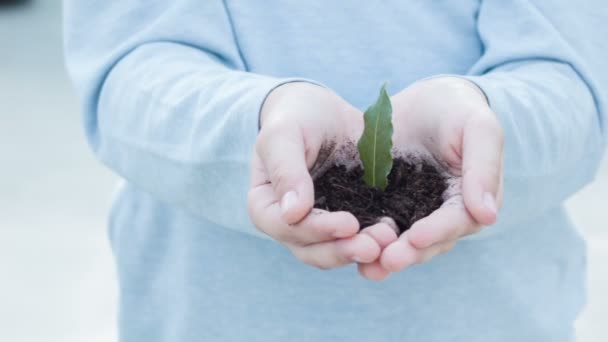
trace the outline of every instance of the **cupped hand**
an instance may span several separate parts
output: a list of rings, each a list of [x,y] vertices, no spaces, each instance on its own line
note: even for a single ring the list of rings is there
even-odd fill
[[[397,239],[394,229],[382,222],[362,230],[362,234],[357,234],[360,228],[357,219],[349,212],[329,212],[313,208],[314,200],[313,181],[309,172],[319,157],[321,149],[329,146],[340,147],[341,142],[346,142],[361,134],[363,123],[362,113],[328,89],[304,82],[295,82],[283,85],[272,91],[264,103],[260,117],[260,129],[251,168],[251,185],[248,197],[248,209],[253,222],[258,229],[284,245],[302,262],[321,269],[329,269],[343,266],[350,263],[370,263],[378,260],[381,249]]]
[[[481,90],[469,80],[453,77],[439,77],[416,83],[392,97],[394,133],[394,146],[399,150],[432,160],[441,166],[447,177],[449,186],[444,196],[444,204],[428,216],[414,223],[412,227],[384,249],[378,262],[360,265],[359,270],[362,275],[379,279],[412,265],[426,261],[453,248],[459,238],[479,232],[483,226],[491,225],[496,221],[498,209],[502,201],[502,181],[503,139],[501,126]]]

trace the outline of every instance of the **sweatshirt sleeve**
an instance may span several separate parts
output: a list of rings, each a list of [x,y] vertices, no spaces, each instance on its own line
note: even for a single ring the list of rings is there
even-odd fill
[[[570,1],[482,0],[478,16],[478,33],[484,46],[483,56],[471,69],[467,78],[477,84],[485,93],[491,107],[498,116],[503,128],[505,140],[504,153],[504,205],[496,227],[483,231],[481,235],[492,234],[499,227],[510,227],[559,205],[567,198],[592,180],[602,156],[606,126],[606,92],[599,87],[608,81],[607,71],[600,61],[607,60],[608,44],[604,40],[608,32],[601,20],[608,17],[608,7],[601,1],[574,2]]]
[[[65,48],[68,69],[83,101],[85,124],[88,141],[99,159],[125,179],[169,205],[224,227],[260,236],[248,218],[246,201],[249,179],[249,165],[258,129],[258,114],[265,97],[273,88],[295,79],[278,79],[248,72],[234,37],[229,16],[221,0],[201,1],[100,1],[70,0],[65,2]]]

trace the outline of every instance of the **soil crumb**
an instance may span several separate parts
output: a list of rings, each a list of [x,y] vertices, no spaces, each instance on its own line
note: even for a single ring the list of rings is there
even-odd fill
[[[334,165],[314,181],[315,197],[315,208],[324,209],[330,211],[347,211],[352,213],[359,221],[362,228],[375,224],[384,216],[392,217],[400,228],[400,234],[410,228],[414,222],[428,215],[441,206],[443,202],[442,195],[447,188],[446,180],[439,172],[436,167],[425,161],[410,162],[399,158],[394,160],[394,164],[391,172],[388,177],[390,183],[384,191],[366,185],[362,178],[363,170],[360,166],[348,171],[346,167],[341,165]]]

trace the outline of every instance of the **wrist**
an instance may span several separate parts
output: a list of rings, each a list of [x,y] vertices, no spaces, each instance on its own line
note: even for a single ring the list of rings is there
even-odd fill
[[[471,93],[470,91],[472,90],[476,96],[480,103],[484,103],[488,106],[488,100],[486,95],[484,91],[477,84],[470,80],[464,77],[457,75],[441,75],[417,81],[417,83],[424,84],[429,83],[439,87],[443,87],[448,90],[453,91],[458,93],[465,92]]]
[[[295,96],[296,97],[304,96],[308,94],[321,91],[326,92],[326,88],[316,84],[305,81],[292,81],[280,85],[273,89],[267,96],[262,105],[259,116],[259,123],[260,129],[267,120],[280,106],[288,101]]]

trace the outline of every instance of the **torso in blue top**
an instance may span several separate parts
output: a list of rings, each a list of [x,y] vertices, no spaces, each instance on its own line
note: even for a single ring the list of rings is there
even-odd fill
[[[596,11],[579,10],[574,2],[512,1],[320,1],[146,1],[103,2],[75,0],[66,2],[66,53],[70,72],[82,97],[89,142],[99,158],[126,180],[111,210],[110,233],[120,281],[120,336],[122,342],[209,341],[411,341],[423,342],[470,341],[573,341],[573,323],[584,302],[585,245],[568,220],[560,203],[591,179],[601,155],[604,93],[596,86],[607,79],[597,46],[577,38],[595,35],[577,22],[601,22]],[[310,79],[328,86],[360,109],[372,102],[379,85],[388,80],[393,93],[419,79],[439,74],[455,74],[470,78],[484,90],[505,131],[505,204],[497,225],[472,238],[460,242],[452,252],[411,268],[378,283],[363,280],[352,266],[332,271],[318,271],[300,263],[283,247],[259,234],[249,221],[245,204],[249,162],[257,130],[257,114],[266,94],[279,84],[295,79]]]

